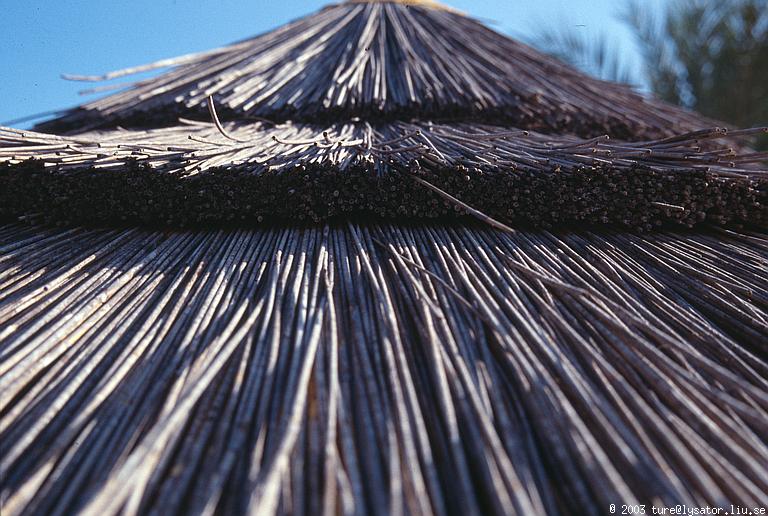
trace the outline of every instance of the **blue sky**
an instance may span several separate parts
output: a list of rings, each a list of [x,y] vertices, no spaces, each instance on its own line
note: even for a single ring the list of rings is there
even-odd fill
[[[73,106],[92,98],[79,96],[77,92],[89,85],[60,79],[60,73],[96,74],[219,46],[272,29],[292,19],[319,9],[328,2],[321,0],[132,0],[128,1],[80,0],[5,0],[0,18],[0,69],[4,71],[0,84],[0,123],[29,115]],[[616,0],[502,0],[447,0],[447,4],[485,21],[498,31],[523,39],[534,34],[542,27],[570,26],[589,35],[604,32],[618,45],[628,62],[640,66],[639,58],[630,32],[615,17],[621,2]],[[658,8],[670,0],[645,0],[650,8]],[[30,124],[15,124],[22,127]]]

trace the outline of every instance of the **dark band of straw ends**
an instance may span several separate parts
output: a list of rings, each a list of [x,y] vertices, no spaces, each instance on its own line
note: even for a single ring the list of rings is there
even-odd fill
[[[186,126],[146,131],[114,131],[64,137],[5,129],[0,132],[0,162],[7,163],[0,172],[1,215],[63,222],[171,224],[175,225],[286,220],[322,220],[342,214],[363,213],[388,217],[436,218],[479,210],[500,221],[550,227],[560,223],[612,223],[647,230],[666,222],[692,226],[702,222],[756,224],[768,223],[768,172],[759,166],[763,153],[739,153],[717,145],[706,151],[706,143],[728,135],[724,130],[712,129],[649,142],[621,142],[603,138],[586,140],[476,124],[397,123],[376,125],[360,122],[322,127],[303,124],[221,124],[215,116],[216,124],[190,123]]]

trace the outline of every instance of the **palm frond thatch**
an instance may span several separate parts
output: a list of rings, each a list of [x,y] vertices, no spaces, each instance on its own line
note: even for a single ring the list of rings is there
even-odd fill
[[[768,497],[766,429],[768,414],[768,241],[764,235],[732,232],[637,235],[617,232],[505,233],[468,226],[347,225],[306,228],[166,233],[141,230],[51,230],[13,225],[0,229],[0,300],[2,375],[3,498],[9,514],[85,511],[95,514],[162,512],[335,513],[516,512],[522,514],[567,512],[569,507],[600,514],[613,502],[723,506],[733,500],[756,506]]]

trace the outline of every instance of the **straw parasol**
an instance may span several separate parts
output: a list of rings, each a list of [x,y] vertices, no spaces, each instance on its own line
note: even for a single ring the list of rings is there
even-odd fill
[[[758,506],[768,497],[768,177],[766,155],[750,151],[747,138],[766,129],[732,129],[610,83],[594,80],[484,26],[463,13],[426,1],[356,1],[333,5],[265,34],[228,46],[100,76],[68,76],[73,80],[98,81],[166,67],[166,72],[59,115],[30,131],[0,127],[0,282],[0,464],[3,514],[478,513],[605,513],[624,504],[701,507]]]

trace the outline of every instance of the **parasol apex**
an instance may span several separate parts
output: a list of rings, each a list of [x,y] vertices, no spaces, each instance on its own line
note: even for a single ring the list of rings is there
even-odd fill
[[[432,9],[448,11],[458,14],[464,14],[464,13],[434,0],[347,0],[347,3],[395,3],[409,6],[422,7]]]

